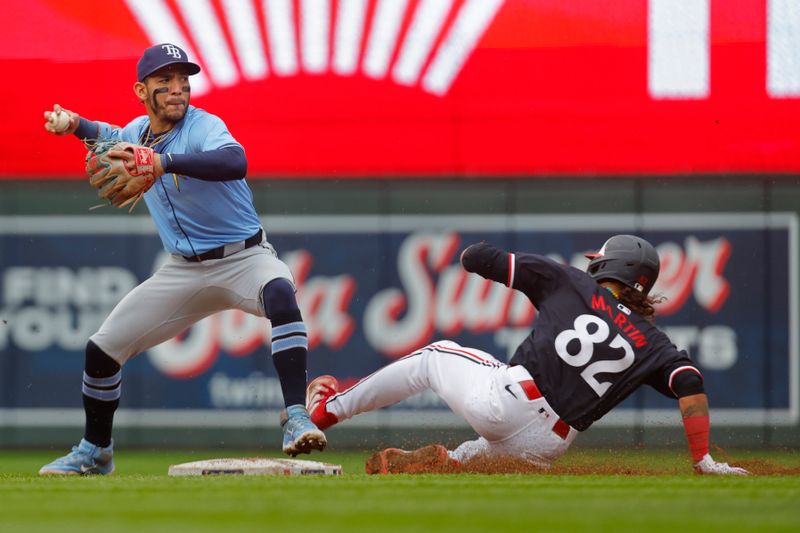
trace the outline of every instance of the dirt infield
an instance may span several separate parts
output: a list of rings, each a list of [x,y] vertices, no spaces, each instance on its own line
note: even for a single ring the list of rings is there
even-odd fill
[[[682,464],[679,470],[654,467],[650,468],[638,464],[634,465],[624,464],[621,458],[619,463],[605,461],[601,463],[585,464],[557,464],[547,470],[522,459],[514,458],[476,458],[462,465],[460,472],[478,474],[511,474],[550,475],[572,475],[579,476],[602,475],[635,476],[655,476],[674,475],[686,472]],[[800,475],[800,466],[785,466],[768,460],[755,459],[751,460],[731,461],[732,464],[745,468],[754,476],[795,476]],[[416,474],[453,473],[452,470],[442,470],[437,468],[419,470]]]
[[[486,474],[505,474],[512,473],[546,475],[602,475],[645,476],[674,475],[675,472],[667,471],[663,468],[649,468],[638,465],[629,465],[611,463],[555,465],[549,469],[544,469],[521,459],[513,458],[502,458],[496,459],[478,458],[465,463],[462,472]],[[748,470],[752,475],[761,476],[793,476],[800,475],[800,467],[789,467],[765,460],[751,460],[733,461],[732,463]]]
[[[754,475],[771,476],[795,476],[800,475],[800,467],[796,466],[792,467],[776,464],[772,462],[764,460],[746,460],[737,462],[737,466],[741,466],[749,471]]]

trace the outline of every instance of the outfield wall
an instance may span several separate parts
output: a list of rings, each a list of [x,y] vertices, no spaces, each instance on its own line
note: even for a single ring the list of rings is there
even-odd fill
[[[713,440],[724,446],[794,446],[799,445],[797,317],[797,212],[800,205],[800,180],[785,177],[677,178],[658,179],[398,180],[375,182],[363,180],[255,181],[252,185],[257,206],[271,240],[295,274],[311,341],[310,376],[331,372],[346,381],[356,380],[412,349],[446,337],[507,358],[536,313],[510,290],[480,285],[457,267],[458,249],[472,241],[487,240],[512,249],[537,251],[581,267],[581,252],[597,246],[611,233],[639,232],[657,246],[665,266],[657,290],[669,296],[659,322],[680,346],[687,348],[704,371],[712,408]],[[80,183],[44,181],[0,183],[0,313],[4,322],[0,327],[0,446],[67,444],[79,436],[82,419],[79,388],[84,341],[121,296],[150,273],[160,259],[160,244],[144,209],[131,217],[112,210],[87,212],[95,202],[92,191]],[[181,337],[138,357],[125,368],[123,400],[117,418],[117,441],[129,446],[255,446],[277,439],[278,383],[267,355],[268,324],[230,311],[206,320]],[[420,396],[407,404],[360,417],[330,432],[336,445],[369,446],[407,441],[456,440],[470,435],[469,429],[432,396]],[[675,403],[643,389],[579,439],[593,445],[680,445],[684,440]],[[405,304],[400,315],[391,314],[394,304]]]

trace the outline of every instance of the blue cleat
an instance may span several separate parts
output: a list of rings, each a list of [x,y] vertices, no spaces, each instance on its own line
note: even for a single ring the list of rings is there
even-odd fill
[[[304,406],[300,404],[288,406],[281,414],[281,426],[283,430],[283,444],[282,449],[284,453],[293,457],[303,453],[310,453],[313,450],[323,451],[327,443],[324,433],[317,428],[311,421],[309,415]]]
[[[82,438],[79,445],[73,447],[71,453],[44,466],[39,471],[39,475],[107,475],[114,472],[113,453],[113,441],[106,449],[94,445]]]

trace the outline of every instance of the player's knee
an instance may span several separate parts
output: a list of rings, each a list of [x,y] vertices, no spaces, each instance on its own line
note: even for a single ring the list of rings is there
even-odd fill
[[[89,340],[86,347],[85,356],[85,370],[89,376],[99,378],[111,376],[115,374],[121,369],[121,365],[94,343],[93,341]]]
[[[439,353],[444,349],[453,348],[461,348],[461,346],[453,341],[445,339],[441,339],[428,344],[424,349],[432,351]]]
[[[279,278],[271,281],[264,287],[262,294],[264,309],[266,317],[270,319],[283,316],[299,314],[299,310],[295,296],[295,291],[293,286],[287,279]]]
[[[452,352],[449,352],[448,349],[459,346],[454,342],[442,339],[442,340],[435,341],[419,349],[415,349],[412,353],[419,353],[425,364],[437,364],[435,361],[444,356],[452,355]]]

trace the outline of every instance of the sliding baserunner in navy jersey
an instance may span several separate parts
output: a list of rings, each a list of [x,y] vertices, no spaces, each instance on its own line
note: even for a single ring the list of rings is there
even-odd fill
[[[171,338],[207,316],[223,310],[235,308],[270,319],[272,326],[272,358],[280,380],[286,408],[282,418],[284,452],[291,455],[324,449],[326,436],[311,422],[305,409],[307,342],[306,328],[296,302],[293,276],[270,245],[253,205],[252,194],[245,180],[247,163],[243,147],[233,138],[222,119],[189,105],[190,88],[189,77],[201,71],[178,46],[166,43],[147,48],[137,66],[137,81],[133,90],[148,112],[121,128],[102,122],[89,121],[57,105],[45,114],[47,131],[63,135],[73,133],[82,140],[117,139],[154,149],[155,184],[143,195],[165,249],[171,254],[168,263],[128,294],[116,307],[87,344],[82,388],[86,419],[85,436],[71,453],[41,468],[40,474],[107,474],[113,472],[112,422],[121,395],[122,367],[128,359]],[[66,131],[56,132],[50,120],[52,114],[69,113],[70,123]]]
[[[320,376],[309,385],[306,402],[313,421],[323,429],[363,412],[381,408],[428,389],[435,392],[481,436],[450,451],[437,444],[412,452],[390,448],[371,457],[366,468],[372,472],[408,472],[436,465],[449,472],[476,456],[512,456],[546,467],[566,451],[578,433],[585,430],[644,384],[678,401],[696,472],[709,474],[742,475],[747,471],[714,461],[709,454],[709,415],[702,375],[686,352],[677,349],[653,323],[654,299],[648,296],[660,271],[657,251],[645,240],[628,234],[611,237],[597,253],[591,254],[587,273],[539,255],[507,252],[486,244],[471,245],[461,255],[463,268],[524,293],[538,310],[530,335],[521,343],[508,365],[481,351],[444,340],[427,346],[383,368],[342,392],[332,376]]]

